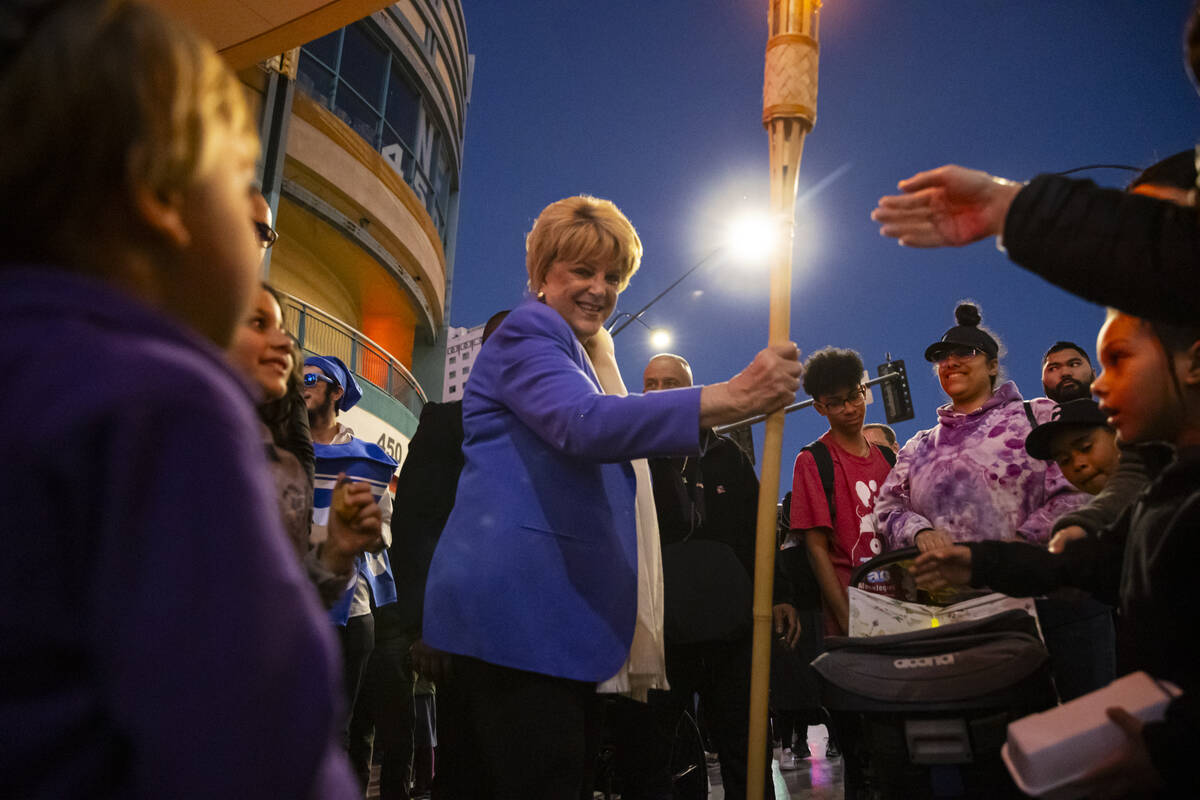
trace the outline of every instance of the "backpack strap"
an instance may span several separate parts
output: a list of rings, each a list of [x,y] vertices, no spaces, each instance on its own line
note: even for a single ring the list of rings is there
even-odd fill
[[[836,510],[834,480],[834,467],[831,454],[825,444],[817,439],[801,449],[807,451],[813,456],[830,512],[831,528],[836,520]]]
[[[824,442],[817,440],[803,447],[801,451],[808,451],[813,457],[819,475],[830,513],[831,528],[836,521],[837,510],[835,499],[834,466],[831,454]],[[894,467],[896,462],[896,454],[889,448],[877,444],[872,446],[879,451],[890,466]]]
[[[1035,429],[1039,426],[1032,409],[1030,401],[1024,401],[1023,404],[1024,411],[1031,425],[1031,429]]]

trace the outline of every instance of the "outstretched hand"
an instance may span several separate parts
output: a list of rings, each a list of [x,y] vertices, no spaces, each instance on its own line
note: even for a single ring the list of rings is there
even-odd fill
[[[919,173],[897,184],[903,194],[882,197],[871,218],[881,224],[880,234],[898,239],[902,246],[925,247],[962,246],[1003,232],[1004,221],[1012,201],[1023,185],[978,171],[947,164],[936,169]]]
[[[968,585],[970,581],[972,560],[971,551],[968,547],[961,545],[923,552],[915,561],[910,571],[918,587],[927,591],[937,591],[950,587],[956,588]]]

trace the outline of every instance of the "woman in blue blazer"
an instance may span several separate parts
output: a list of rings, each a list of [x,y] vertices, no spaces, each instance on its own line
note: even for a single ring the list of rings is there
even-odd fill
[[[780,408],[794,398],[801,373],[794,344],[762,351],[747,369],[726,383],[623,397],[603,394],[583,344],[598,332],[641,260],[641,243],[631,224],[611,202],[583,196],[564,199],[544,209],[527,238],[527,269],[533,294],[515,309],[481,349],[463,395],[464,464],[454,506],[433,557],[426,589],[423,634],[428,645],[453,654],[454,697],[438,698],[461,704],[459,720],[473,736],[475,775],[450,777],[456,783],[467,777],[476,787],[442,795],[499,798],[577,798],[588,757],[584,734],[594,705],[595,684],[616,674],[629,652],[638,600],[634,458],[697,454],[701,429]]]

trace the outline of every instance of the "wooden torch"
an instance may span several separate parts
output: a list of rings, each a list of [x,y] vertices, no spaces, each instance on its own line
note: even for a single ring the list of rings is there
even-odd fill
[[[770,285],[769,345],[789,342],[791,274],[797,180],[805,136],[815,125],[818,76],[818,19],[821,0],[770,0],[763,91],[763,123],[768,133],[770,156],[770,210],[778,229],[773,251]],[[753,609],[753,652],[750,704],[747,798],[758,800],[764,796],[768,751],[767,717],[772,628],[772,602],[776,541],[777,500],[781,465],[784,412],[778,411],[766,418],[758,508]]]

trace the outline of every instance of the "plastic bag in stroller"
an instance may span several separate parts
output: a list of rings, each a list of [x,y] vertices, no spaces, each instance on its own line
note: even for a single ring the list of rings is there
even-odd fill
[[[1008,722],[1055,705],[1056,697],[1049,670],[1049,660],[1033,615],[1011,608],[987,617],[895,634],[866,637],[830,637],[825,640],[826,651],[812,662],[821,680],[822,703],[830,713],[843,753],[846,800],[874,800],[878,798],[1023,798],[1007,773],[1000,756]],[[853,586],[866,575],[913,558],[917,551],[910,549],[884,555],[860,567],[850,581]]]

